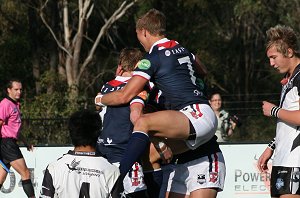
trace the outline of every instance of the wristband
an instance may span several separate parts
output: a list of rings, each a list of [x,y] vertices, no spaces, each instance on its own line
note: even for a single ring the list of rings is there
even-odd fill
[[[271,148],[269,149],[274,150],[276,146],[275,144],[276,142],[275,143],[275,138],[268,144],[268,148]]]
[[[278,116],[279,110],[282,108],[275,106],[274,105],[271,109],[270,115],[274,117],[278,118]]]
[[[96,105],[97,105],[102,107],[107,106],[102,103],[101,102],[101,100],[103,96],[102,94],[98,94],[95,98],[95,101],[94,101]],[[97,99],[100,100],[100,102],[97,102]]]

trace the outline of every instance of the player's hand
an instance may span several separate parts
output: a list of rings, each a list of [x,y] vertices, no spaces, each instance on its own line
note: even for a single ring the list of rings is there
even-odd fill
[[[274,151],[268,147],[267,147],[260,157],[259,158],[257,162],[257,167],[260,172],[264,173],[268,171],[268,167],[267,165],[269,160],[272,156]]]
[[[25,145],[27,149],[27,151],[31,151],[31,153],[34,149],[34,146],[32,144],[28,144],[26,145]]]
[[[262,107],[263,113],[264,115],[270,117],[271,115],[271,111],[272,107],[277,106],[269,102],[265,101],[261,102],[263,103]]]
[[[173,153],[170,147],[166,146],[165,150],[164,150],[160,153],[161,159],[162,164],[166,164],[170,163],[173,158]]]

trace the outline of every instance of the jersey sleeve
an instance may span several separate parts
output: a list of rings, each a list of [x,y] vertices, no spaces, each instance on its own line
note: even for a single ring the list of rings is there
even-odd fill
[[[4,105],[4,104],[3,100],[0,104],[0,120],[2,120],[5,124],[7,121],[8,116],[7,116],[9,111],[9,107],[8,105]]]
[[[137,66],[133,73],[133,76],[139,76],[144,78],[148,80],[152,79],[151,78],[154,74],[157,69],[159,60],[159,57],[155,55],[149,56],[149,54],[148,54],[144,56],[144,58],[137,63]]]

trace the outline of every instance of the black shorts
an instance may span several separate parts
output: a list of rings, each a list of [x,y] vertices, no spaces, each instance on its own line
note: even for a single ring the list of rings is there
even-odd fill
[[[271,196],[274,197],[279,197],[280,195],[291,194],[300,195],[300,167],[290,167],[274,166],[272,167],[271,180],[271,185],[270,183],[271,189]]]
[[[15,161],[15,160],[23,158],[23,156],[20,149],[18,143],[17,145],[17,140],[12,138],[3,138],[1,139],[0,140],[0,157],[4,164],[10,167],[10,162]]]

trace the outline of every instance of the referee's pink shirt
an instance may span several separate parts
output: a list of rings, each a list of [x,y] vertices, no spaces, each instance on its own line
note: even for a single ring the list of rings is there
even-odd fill
[[[19,102],[14,103],[8,99],[6,98],[4,98],[0,103],[0,119],[4,122],[1,128],[1,137],[4,138],[12,138],[17,139],[21,126],[21,121],[20,106]]]

